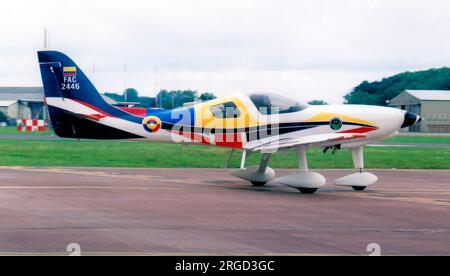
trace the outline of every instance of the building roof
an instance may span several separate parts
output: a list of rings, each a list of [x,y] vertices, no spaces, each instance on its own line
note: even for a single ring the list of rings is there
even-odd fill
[[[43,101],[44,97],[44,92],[43,87],[0,87],[0,101],[15,101],[19,100],[26,101]]]
[[[426,100],[445,101],[450,101],[450,90],[406,90],[406,92],[418,99],[421,100]]]
[[[11,105],[16,103],[18,101],[4,101],[0,100],[0,107],[6,107],[11,106]]]

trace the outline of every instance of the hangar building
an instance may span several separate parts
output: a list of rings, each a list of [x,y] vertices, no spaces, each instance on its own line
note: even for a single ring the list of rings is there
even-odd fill
[[[46,110],[44,107],[44,92],[42,87],[0,87],[0,111],[7,115],[10,119],[14,121],[17,119],[44,119],[48,118]]]
[[[10,118],[8,122],[9,125],[15,125],[17,119],[40,119],[45,120],[47,124],[50,124],[48,111],[44,104],[44,92],[43,87],[0,87],[0,112],[2,112]],[[102,95],[106,102],[113,105],[119,104],[114,100],[104,95]]]
[[[450,91],[438,90],[406,90],[400,94],[389,102],[389,106],[395,107],[415,113],[423,117],[423,121],[417,125],[409,127],[406,131],[409,132],[437,133],[450,133]]]

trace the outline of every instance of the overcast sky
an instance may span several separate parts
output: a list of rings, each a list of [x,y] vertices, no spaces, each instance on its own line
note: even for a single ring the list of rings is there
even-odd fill
[[[437,67],[450,66],[450,2],[446,0],[341,0],[312,0],[308,1],[292,0],[125,0],[120,1],[48,0],[31,1],[17,0],[4,0],[0,10],[0,86],[41,85],[35,51],[43,48],[43,29],[46,24],[51,32],[51,49],[62,51],[70,55],[95,82],[100,91],[122,91],[125,85],[123,69],[125,62],[128,69],[127,80],[128,86],[137,88],[142,95],[155,95],[155,65],[159,66],[158,86],[163,89],[190,89],[213,92],[218,95],[241,92],[268,91],[293,97],[300,100],[323,99],[331,103],[340,103],[344,95],[363,80],[373,81],[389,75],[407,70],[411,71]],[[96,68],[95,77],[92,70],[95,62]]]

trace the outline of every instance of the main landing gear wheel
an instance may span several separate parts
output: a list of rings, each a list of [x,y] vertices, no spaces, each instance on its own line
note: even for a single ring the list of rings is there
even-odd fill
[[[299,191],[303,194],[313,194],[319,189],[317,188],[299,188]]]
[[[251,184],[256,187],[262,187],[266,185],[268,183],[266,182],[259,182],[251,181]]]
[[[352,188],[356,191],[363,191],[368,187],[362,186],[352,186]]]

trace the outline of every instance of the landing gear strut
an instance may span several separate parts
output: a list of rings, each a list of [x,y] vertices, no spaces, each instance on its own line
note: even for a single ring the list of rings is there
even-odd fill
[[[299,167],[300,172],[299,173],[282,177],[276,179],[277,182],[286,186],[298,189],[301,193],[306,194],[312,194],[316,192],[320,188],[325,185],[326,181],[324,177],[317,173],[309,171],[307,161],[307,155],[306,157],[307,149],[305,148],[299,148],[297,152]]]
[[[335,184],[338,186],[345,186],[352,187],[356,191],[363,191],[369,186],[377,182],[378,178],[373,174],[363,171],[364,167],[363,147],[354,148],[350,149],[352,156],[354,167],[359,170],[359,172],[340,178],[335,180]]]
[[[247,155],[247,151],[244,151],[241,163],[241,167],[240,170],[235,171],[231,173],[232,175],[245,180],[249,181],[253,185],[257,187],[261,187],[265,185],[269,181],[274,178],[275,174],[274,170],[267,166],[271,157],[271,153],[263,153],[261,157],[261,161],[259,166],[252,166],[245,169],[245,163]]]

